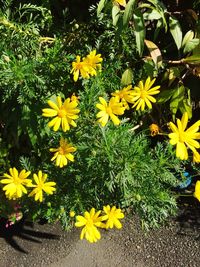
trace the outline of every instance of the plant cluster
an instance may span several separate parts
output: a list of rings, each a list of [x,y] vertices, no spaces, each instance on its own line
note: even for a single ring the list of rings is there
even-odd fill
[[[85,237],[89,242],[95,242],[101,237],[97,227],[110,228],[114,226],[121,228],[119,220],[124,217],[122,210],[139,214],[144,228],[157,227],[169,217],[176,214],[177,206],[177,187],[186,180],[184,174],[187,170],[198,179],[200,158],[200,126],[197,87],[189,87],[191,79],[199,80],[199,19],[194,4],[192,26],[185,25],[178,15],[162,2],[157,0],[139,1],[132,0],[126,1],[101,0],[89,8],[91,18],[86,22],[71,20],[67,13],[62,13],[68,23],[60,24],[60,28],[56,30],[56,16],[52,9],[51,1],[37,1],[33,4],[23,1],[5,0],[0,11],[0,32],[2,37],[0,47],[0,153],[1,173],[0,208],[1,216],[8,217],[8,225],[25,215],[32,220],[44,218],[51,222],[59,220],[66,230],[73,225],[73,217],[85,211],[84,216],[77,216],[75,225],[82,228],[81,239]],[[194,187],[193,181],[191,193],[199,200],[199,180]],[[104,213],[97,211],[103,207]]]

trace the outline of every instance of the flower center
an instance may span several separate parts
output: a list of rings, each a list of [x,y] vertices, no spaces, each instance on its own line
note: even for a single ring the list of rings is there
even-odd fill
[[[59,148],[58,150],[59,154],[64,155],[65,153],[65,149],[63,147],[59,147]]]
[[[74,67],[78,70],[79,70],[83,68],[83,66],[82,62],[78,62],[80,63],[76,63],[76,67]]]
[[[109,107],[107,107],[106,110],[107,114],[110,115],[112,114],[112,109]]]
[[[147,93],[146,90],[141,90],[140,96],[142,99],[146,98]]]
[[[87,225],[88,227],[92,227],[93,225],[94,224],[92,219],[90,217],[87,221]]]
[[[14,184],[17,185],[18,185],[22,184],[23,180],[18,177],[17,176],[14,180]]]
[[[66,113],[65,109],[61,108],[62,109],[59,109],[58,113],[58,117],[62,118],[66,117]]]
[[[185,136],[184,132],[179,132],[179,141],[183,143],[185,142]]]

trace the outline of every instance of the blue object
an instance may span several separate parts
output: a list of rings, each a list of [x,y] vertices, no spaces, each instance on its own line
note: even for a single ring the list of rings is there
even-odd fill
[[[183,174],[186,178],[186,180],[185,181],[180,183],[178,186],[178,188],[183,189],[187,188],[191,183],[192,182],[192,178],[189,174],[188,172],[184,172]]]

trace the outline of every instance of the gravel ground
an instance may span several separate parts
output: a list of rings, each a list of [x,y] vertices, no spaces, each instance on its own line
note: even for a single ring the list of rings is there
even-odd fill
[[[79,240],[80,229],[75,229],[70,232],[62,231],[60,225],[20,224],[6,232],[5,228],[1,230],[0,247],[0,267],[31,267],[35,266],[40,267],[80,267],[108,267],[112,266],[133,267],[200,267],[200,231],[199,209],[196,215],[192,212],[192,217],[185,216],[185,213],[180,214],[178,221],[172,220],[168,225],[157,230],[153,230],[145,234],[142,230],[138,218],[135,216],[125,220],[123,224],[123,229],[119,230],[110,230],[108,231],[102,230],[102,239],[95,244],[91,244],[84,240]]]

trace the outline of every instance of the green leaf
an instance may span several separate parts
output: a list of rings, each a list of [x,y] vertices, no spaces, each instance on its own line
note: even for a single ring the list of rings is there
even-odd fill
[[[140,10],[138,9],[136,9],[133,14],[134,22],[135,33],[136,41],[137,48],[140,56],[142,56],[142,55],[144,48],[145,31],[145,28],[143,16]]]
[[[122,75],[121,81],[121,85],[124,86],[131,84],[133,79],[133,73],[131,69],[129,68],[130,69],[126,69]]]
[[[130,0],[127,4],[125,8],[124,14],[123,17],[123,26],[127,26],[130,20],[133,13],[133,12],[135,5],[135,4],[137,0]]]
[[[185,88],[182,84],[181,86],[177,88],[172,97],[170,104],[170,110],[172,113],[174,118],[174,115],[175,117],[177,111],[179,107],[180,101],[181,103],[184,98],[185,90]]]
[[[169,23],[170,31],[174,40],[178,50],[181,48],[182,40],[182,32],[179,22],[176,18],[170,16],[169,19]]]
[[[187,63],[194,64],[200,64],[200,55],[193,55],[191,56],[190,56],[186,58],[182,59],[182,61]]]
[[[108,0],[100,0],[98,4],[97,11],[97,15],[98,17],[106,4]]]
[[[193,49],[194,51],[194,48],[198,46],[200,40],[197,38],[195,38],[193,39],[186,43],[186,44],[183,51],[184,53],[188,53],[192,51]]]
[[[165,90],[161,92],[160,93],[157,98],[157,102],[160,103],[164,103],[168,101],[172,96],[175,92],[177,90],[175,89],[168,89],[170,90]]]
[[[115,5],[114,5],[112,9],[112,14],[113,24],[115,27],[117,23],[120,15],[120,10],[119,6]]]
[[[190,41],[194,38],[194,32],[191,30],[189,30],[185,35],[182,42],[182,47],[183,47]]]
[[[147,11],[143,13],[144,20],[157,20],[162,18],[161,14],[155,9],[154,9],[150,6],[149,8],[153,9],[151,10],[147,10]]]

